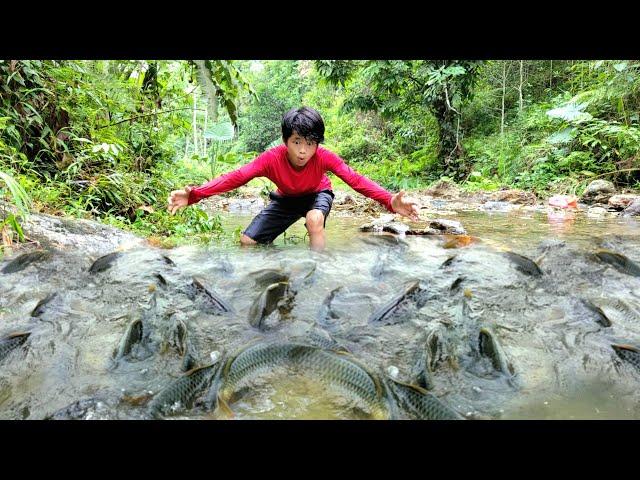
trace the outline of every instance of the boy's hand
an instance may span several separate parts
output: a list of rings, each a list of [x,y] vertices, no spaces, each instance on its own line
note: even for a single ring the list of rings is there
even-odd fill
[[[418,221],[418,207],[416,202],[412,200],[403,198],[405,194],[404,189],[398,193],[392,196],[391,203],[393,208],[395,212],[410,219],[414,221]]]
[[[173,216],[176,211],[188,205],[189,194],[192,188],[187,186],[182,190],[175,190],[171,192],[168,198],[168,210]]]

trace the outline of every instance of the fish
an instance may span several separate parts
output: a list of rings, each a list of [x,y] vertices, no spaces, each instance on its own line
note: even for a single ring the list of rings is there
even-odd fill
[[[632,345],[624,344],[612,344],[611,346],[619,357],[623,360],[633,365],[636,369],[640,370],[640,348],[636,347]]]
[[[443,268],[451,266],[451,265],[455,259],[456,259],[457,255],[454,255],[449,257],[441,264],[440,268]]]
[[[331,304],[336,295],[345,287],[339,286],[331,291],[324,300],[318,312],[317,320],[319,325],[326,326],[328,325],[330,319],[337,319],[338,317],[331,307]]]
[[[336,340],[327,332],[319,328],[313,328],[308,334],[309,342],[314,346],[328,350],[347,352],[350,352],[346,347]]]
[[[508,251],[506,252],[502,252],[511,262],[515,264],[517,270],[525,274],[530,276],[537,277],[541,276],[543,273],[539,266],[532,260],[526,257],[519,254],[512,252]]]
[[[172,259],[165,255],[161,255],[161,257],[165,263],[171,266],[176,266],[175,262]]]
[[[461,284],[467,278],[464,276],[460,276],[453,282],[450,288],[451,293],[455,293],[459,288]]]
[[[267,317],[277,308],[280,301],[285,298],[288,292],[289,282],[280,282],[268,286],[265,290],[252,304],[249,311],[249,324],[254,327],[261,329],[263,321]]]
[[[507,360],[507,358],[493,331],[486,327],[482,327],[479,332],[478,343],[479,351],[480,355],[484,356],[490,359],[495,370],[496,370],[506,375],[510,378],[514,375],[513,367]]]
[[[434,388],[433,373],[435,369],[439,354],[440,347],[440,339],[437,330],[433,329],[427,334],[426,341],[422,350],[414,367],[415,384],[425,389],[430,390]]]
[[[2,360],[8,356],[10,352],[24,344],[31,334],[31,332],[17,332],[8,335],[0,339],[0,360]]]
[[[243,347],[238,351],[227,358],[221,370],[220,379],[221,384],[217,392],[218,403],[225,407],[232,397],[233,393],[257,376],[284,364],[288,361],[290,351],[296,346],[295,344],[258,342],[259,338]]]
[[[637,277],[640,277],[640,265],[631,260],[627,257],[619,253],[608,250],[602,249],[596,252],[595,254],[601,261],[610,265],[617,269],[619,271],[623,273]]]
[[[317,267],[317,263],[312,261],[304,262],[298,265],[294,265],[290,270],[291,272],[289,276],[289,288],[291,292],[295,294],[296,292],[300,291],[302,287],[309,285],[313,281],[313,277]]]
[[[598,303],[601,309],[610,320],[613,323],[619,323],[622,325],[629,324],[636,324],[640,319],[640,310],[637,305],[628,298],[624,299],[617,297],[606,297],[598,299]]]
[[[289,276],[280,269],[263,269],[250,273],[247,277],[253,281],[254,285],[262,289],[266,287],[275,283],[286,282],[289,280]]]
[[[349,354],[344,352],[335,352],[303,345],[293,348],[290,355],[295,366],[303,371],[305,375],[310,376],[346,397],[355,401],[369,414],[372,419],[389,419],[391,415],[391,409],[385,388],[380,379]]]
[[[215,314],[232,312],[232,307],[213,291],[207,288],[204,284],[202,280],[196,277],[193,277],[192,284],[187,287],[187,295],[190,299],[195,301],[199,296],[204,304],[203,309],[205,312]]]
[[[18,256],[5,265],[2,270],[2,274],[13,273],[23,270],[33,263],[36,263],[49,258],[52,256],[52,252],[44,250],[36,250],[31,252],[25,253]]]
[[[608,327],[612,326],[612,322],[607,316],[601,308],[586,299],[581,299],[581,303],[590,311],[595,314],[597,318],[596,321],[604,327]]]
[[[424,291],[420,287],[420,281],[414,281],[407,285],[400,294],[397,295],[391,300],[378,309],[369,317],[368,322],[376,324],[392,324],[402,320],[400,313],[411,303],[415,302],[417,307],[420,308],[424,301],[423,295]]]
[[[174,331],[173,343],[181,357],[181,370],[186,372],[194,368],[197,363],[197,356],[195,353],[195,349],[191,341],[186,323],[182,320],[178,318]]]
[[[399,410],[403,411],[415,419],[424,420],[464,420],[464,417],[430,393],[418,386],[405,383],[389,377],[387,379],[387,386],[393,397]]]
[[[159,273],[155,273],[154,276],[158,281],[158,284],[163,288],[167,286],[167,282],[165,278]]]
[[[112,267],[114,262],[122,255],[122,252],[116,251],[103,256],[95,260],[89,269],[89,273],[92,274],[102,272]]]
[[[191,408],[194,402],[200,394],[207,390],[210,384],[213,380],[217,370],[220,366],[219,361],[211,364],[193,369],[187,372],[172,382],[152,399],[148,407],[148,412],[152,417],[157,418],[171,414],[174,410]]]
[[[379,379],[356,361],[349,354],[325,350],[311,345],[295,343],[260,342],[252,344],[228,359],[222,370],[220,377],[221,385],[217,393],[219,406],[225,411],[231,411],[227,403],[233,398],[233,394],[255,377],[271,370],[278,366],[287,365],[297,368],[302,372],[335,389],[346,396],[360,402],[373,418],[388,418],[389,414],[386,393]]]
[[[43,313],[45,309],[44,307],[53,300],[57,296],[57,292],[52,292],[54,293],[49,293],[46,297],[40,300],[32,311],[31,314],[32,317],[39,317]]]
[[[116,362],[122,358],[130,354],[135,344],[142,342],[144,330],[143,323],[141,318],[136,318],[128,325],[118,347],[114,352],[113,357]]]

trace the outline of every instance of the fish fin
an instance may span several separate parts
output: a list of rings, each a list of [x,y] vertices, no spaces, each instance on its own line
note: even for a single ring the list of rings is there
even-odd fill
[[[611,346],[615,349],[625,350],[632,351],[638,353],[640,353],[640,349],[639,348],[629,344],[612,344]]]
[[[28,336],[32,333],[30,332],[15,332],[6,336],[5,338],[13,338],[23,336]]]
[[[235,414],[234,413],[227,402],[218,394],[217,396],[218,402],[218,406],[219,410],[223,413],[226,418],[231,419],[235,418]]]

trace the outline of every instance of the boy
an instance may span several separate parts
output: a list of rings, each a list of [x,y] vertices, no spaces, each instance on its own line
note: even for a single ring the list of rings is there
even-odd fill
[[[331,171],[360,193],[379,202],[391,212],[400,214],[415,221],[419,220],[417,203],[404,198],[404,190],[393,195],[374,182],[350,169],[339,156],[320,146],[324,139],[324,122],[316,110],[306,107],[289,110],[282,119],[282,134],[284,143],[263,153],[250,163],[238,169],[218,177],[199,187],[186,187],[182,190],[171,191],[168,201],[168,208],[171,214],[204,198],[240,187],[255,177],[266,177],[276,184],[278,191],[270,193],[270,204],[259,213],[242,233],[240,243],[244,246],[259,243],[270,243],[301,217],[305,217],[310,240],[310,248],[319,252],[325,248],[325,226],[334,198],[330,182],[324,172]]]

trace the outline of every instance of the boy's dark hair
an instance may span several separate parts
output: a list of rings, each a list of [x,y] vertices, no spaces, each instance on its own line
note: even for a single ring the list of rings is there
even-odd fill
[[[323,120],[318,111],[308,107],[301,107],[303,108],[289,110],[283,117],[282,122],[282,134],[285,144],[294,131],[307,140],[316,142],[319,144],[324,141],[324,134],[325,128]]]

